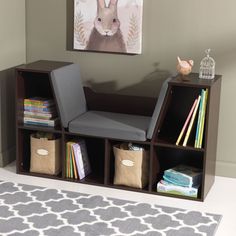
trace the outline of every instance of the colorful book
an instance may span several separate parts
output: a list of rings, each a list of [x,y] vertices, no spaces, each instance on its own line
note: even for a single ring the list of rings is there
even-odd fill
[[[66,172],[67,178],[71,178],[71,174],[70,163],[71,149],[69,143],[67,143],[66,146],[67,151],[66,160]]]
[[[38,107],[25,105],[24,108],[25,111],[35,112],[39,112],[39,113],[43,112],[52,113],[56,111],[55,106],[51,107],[42,107],[44,108]]]
[[[203,107],[202,116],[200,128],[200,135],[199,139],[198,148],[201,148],[202,146],[203,136],[204,130],[205,118],[206,114],[206,110],[208,95],[208,89],[206,89],[205,94],[204,102],[203,103]]]
[[[168,169],[164,171],[163,179],[169,183],[179,186],[188,187],[196,186],[201,184],[202,174],[202,170],[191,166],[183,165],[178,165],[178,166]]]
[[[180,142],[186,129],[191,117],[195,107],[197,103],[197,99],[196,98],[189,113],[183,127],[182,128],[182,129],[176,142],[176,145],[179,145]]]
[[[205,98],[205,91],[206,90],[202,89],[201,94],[201,99],[199,107],[198,118],[196,131],[195,140],[194,147],[197,148],[198,148],[199,141],[200,135],[200,128],[202,116],[203,104],[203,102]]]
[[[70,141],[66,143],[66,176],[69,178],[73,178],[78,179],[77,169],[76,164],[75,157],[72,146],[76,143],[74,141]]]
[[[39,97],[31,97],[33,98],[28,98],[24,99],[24,104],[27,105],[27,104],[30,105],[45,105],[47,106],[55,104],[53,103],[55,102],[51,99]]]
[[[157,192],[173,194],[177,195],[186,196],[190,197],[197,198],[199,186],[187,187],[177,186],[173,184],[167,182],[163,180],[162,180],[158,182],[157,187]]]
[[[50,105],[38,105],[28,104],[24,104],[24,108],[31,108],[40,109],[44,109],[49,108],[47,109],[53,108],[56,106],[54,104]]]
[[[54,119],[50,120],[41,119],[26,117],[23,118],[24,124],[39,125],[47,126],[51,127],[55,127],[59,122],[59,118]]]
[[[24,117],[29,118],[34,118],[39,119],[43,120],[41,119],[46,120],[50,120],[55,117],[48,118],[50,117],[39,116],[35,115],[31,116],[33,115],[24,115]]]
[[[54,127],[54,125],[47,124],[38,122],[33,122],[27,121],[23,123],[26,125],[32,125],[39,126],[50,127]]]
[[[74,153],[76,162],[77,169],[79,177],[79,179],[83,179],[85,177],[89,174],[91,173],[91,168],[87,152],[86,145],[85,141],[84,140],[80,140],[72,146],[73,148]]]
[[[66,178],[69,178],[69,167],[68,169],[69,163],[69,158],[70,152],[69,154],[70,151],[68,143],[66,143]]]
[[[66,176],[67,178],[82,179],[91,173],[91,168],[87,153],[86,145],[84,140],[80,140],[78,141],[70,141],[66,143]]]
[[[70,178],[73,178],[74,177],[73,168],[72,155],[72,153],[70,145],[69,146],[70,150],[70,154],[69,158],[70,162],[69,165],[70,163],[69,169],[70,167]]]
[[[74,142],[69,142],[69,146],[71,155],[72,169],[73,174],[75,179],[78,179],[77,170],[76,166],[75,157],[72,146],[73,146]]]
[[[86,143],[85,140],[81,139],[80,141],[79,139],[79,143],[82,155],[83,167],[82,171],[84,174],[84,176],[86,176],[91,173],[91,167],[87,151]]]
[[[72,147],[74,154],[76,163],[77,171],[78,171],[79,179],[83,179],[85,176],[83,172],[82,171],[84,167],[83,166],[82,154],[81,152],[80,145],[78,143],[74,143],[72,146]]]
[[[42,113],[38,112],[24,111],[24,116],[26,117],[30,117],[34,118],[41,117],[45,119],[50,119],[56,116],[56,112],[52,113],[44,112],[40,112]]]
[[[194,109],[194,111],[191,118],[190,123],[187,130],[183,144],[183,146],[186,146],[189,139],[189,138],[193,125],[196,115],[199,105],[201,97],[201,95],[199,95],[198,98],[197,103]]]

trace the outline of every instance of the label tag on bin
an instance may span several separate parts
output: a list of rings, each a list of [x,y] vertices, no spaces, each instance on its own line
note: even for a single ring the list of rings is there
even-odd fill
[[[42,156],[46,156],[50,153],[45,149],[37,149],[36,152],[37,154]]]
[[[134,166],[134,162],[130,160],[122,160],[122,164],[125,166],[130,167]]]

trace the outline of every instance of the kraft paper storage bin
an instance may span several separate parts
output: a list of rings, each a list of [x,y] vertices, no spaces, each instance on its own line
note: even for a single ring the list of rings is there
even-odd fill
[[[31,141],[31,153],[30,168],[30,172],[42,173],[43,174],[57,175],[61,170],[60,146],[61,139],[48,140],[47,138],[36,138],[34,134],[33,133],[30,137]]]
[[[133,150],[128,150],[126,149],[127,145],[121,144],[123,145],[117,145],[113,146],[114,155],[115,157],[115,167],[114,184],[117,185],[124,185],[137,188],[141,188],[145,187],[148,183],[149,175],[149,157],[150,159],[149,151],[142,149],[144,150],[139,150],[135,151]]]

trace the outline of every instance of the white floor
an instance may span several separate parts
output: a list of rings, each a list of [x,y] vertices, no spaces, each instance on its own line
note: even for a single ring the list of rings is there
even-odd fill
[[[111,197],[128,200],[132,200],[141,202],[182,208],[186,209],[202,211],[210,213],[214,213],[223,215],[223,217],[219,227],[217,231],[216,236],[232,236],[236,235],[236,223],[235,219],[236,209],[236,179],[221,177],[216,176],[216,180],[213,186],[204,202],[197,202],[188,200],[184,200],[167,197],[161,197],[156,195],[139,193],[119,190],[107,188],[75,183],[68,182],[28,176],[20,175],[15,174],[15,163],[11,163],[11,164],[4,168],[0,168],[0,180],[15,182],[20,183],[61,189],[71,191],[76,191],[84,193],[93,194],[103,195],[107,197]]]

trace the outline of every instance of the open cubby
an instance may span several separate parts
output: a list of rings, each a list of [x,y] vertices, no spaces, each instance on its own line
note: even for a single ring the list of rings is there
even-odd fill
[[[17,78],[17,98],[16,107],[17,121],[18,125],[26,128],[30,128],[32,125],[28,125],[24,124],[23,120],[24,116],[24,99],[26,98],[37,97],[41,97],[49,99],[53,99],[54,98],[53,93],[53,91],[51,87],[50,77],[48,73],[44,73],[40,72],[35,73],[35,72],[22,71],[18,73]],[[53,127],[44,127],[46,132],[48,131],[51,132],[61,130],[61,125],[60,122],[57,126]],[[41,130],[42,126],[33,125],[34,126],[35,126],[36,130]],[[57,105],[55,100],[56,109]],[[55,114],[58,114],[57,110]]]
[[[16,128],[17,158],[17,173],[21,174],[45,177],[96,185],[120,189],[149,193],[164,196],[168,196],[194,200],[203,201],[214,182],[215,172],[218,121],[220,98],[221,80],[221,76],[217,75],[214,80],[205,80],[199,79],[198,74],[194,73],[187,76],[184,80],[179,76],[174,77],[168,82],[168,86],[155,128],[152,138],[144,141],[123,140],[110,139],[103,137],[84,136],[80,134],[70,133],[60,122],[58,126],[54,127],[46,127],[23,124],[23,112],[24,98],[36,96],[52,98],[55,102],[57,109],[59,101],[56,100],[52,87],[51,72],[56,69],[69,65],[70,63],[66,62],[44,61],[39,61],[21,66],[16,69]],[[124,142],[131,142],[138,145],[144,146],[146,150],[150,150],[149,173],[149,184],[142,189],[115,185],[113,183],[115,170],[114,163],[115,159],[113,151],[113,146]],[[61,148],[62,172],[57,176],[44,175],[30,172],[30,135],[38,131],[51,132],[61,138]],[[93,110],[140,115],[151,117],[154,110],[157,98],[153,98],[112,94],[97,93],[86,87],[84,88],[87,105],[89,110]],[[198,197],[194,199],[186,197],[160,193],[156,191],[157,182],[161,179],[165,170],[173,167],[179,164],[185,164],[200,168],[203,174],[202,183],[200,187]],[[202,148],[194,148],[194,132],[191,132],[190,138],[186,147],[181,145],[175,146],[176,141],[184,123],[194,101],[201,92],[201,90],[207,88],[209,92],[208,96],[204,130]],[[84,139],[86,143],[89,160],[91,165],[92,173],[81,180],[74,180],[66,178],[65,171],[66,149],[66,142],[75,139]],[[159,170],[157,177],[153,175],[155,168]],[[196,121],[192,129],[196,131]]]
[[[24,72],[21,73],[22,79],[23,81],[24,79],[25,93],[25,97],[28,98],[26,97],[38,96],[51,98],[53,97],[52,90],[50,89],[44,89],[47,88],[45,87],[50,88],[50,84],[49,75],[44,73],[36,73],[30,72],[32,73]]]
[[[176,149],[172,148],[160,147],[161,148],[156,148],[157,156],[160,163],[160,168],[161,166],[160,173],[162,174],[164,170],[171,168],[180,164],[182,164],[192,166],[201,169],[203,169],[204,152],[197,152],[192,150]]]
[[[201,88],[195,87],[189,87],[173,86],[169,92],[170,95],[168,99],[169,99],[168,104],[163,115],[165,118],[160,125],[157,139],[161,142],[166,143],[175,144],[184,123],[193,104],[195,99],[201,94]],[[196,138],[191,131],[190,139],[188,143],[189,146],[194,146],[194,138]],[[193,130],[197,129],[196,128],[197,122],[194,122]]]
[[[69,141],[73,141],[75,142],[80,140],[84,140],[86,145],[88,156],[90,163],[92,171],[92,173],[88,175],[84,178],[80,180],[78,180],[67,178],[67,180],[77,181],[83,183],[100,184],[98,185],[104,184],[104,169],[105,149],[105,140],[100,138],[88,137],[71,134],[67,134],[65,135],[64,146],[64,154],[65,152],[63,165],[64,167],[64,171],[65,171],[66,161],[66,143]],[[64,173],[64,177],[66,178],[65,172]]]
[[[156,148],[157,157],[159,161],[160,166],[160,170],[158,182],[162,177],[163,175],[165,170],[169,169],[181,164],[191,166],[202,170],[203,172],[204,157],[204,153],[202,152],[196,152],[192,150],[177,149],[164,147],[158,147],[160,148]],[[158,183],[154,183],[154,187],[156,190],[156,184]]]

